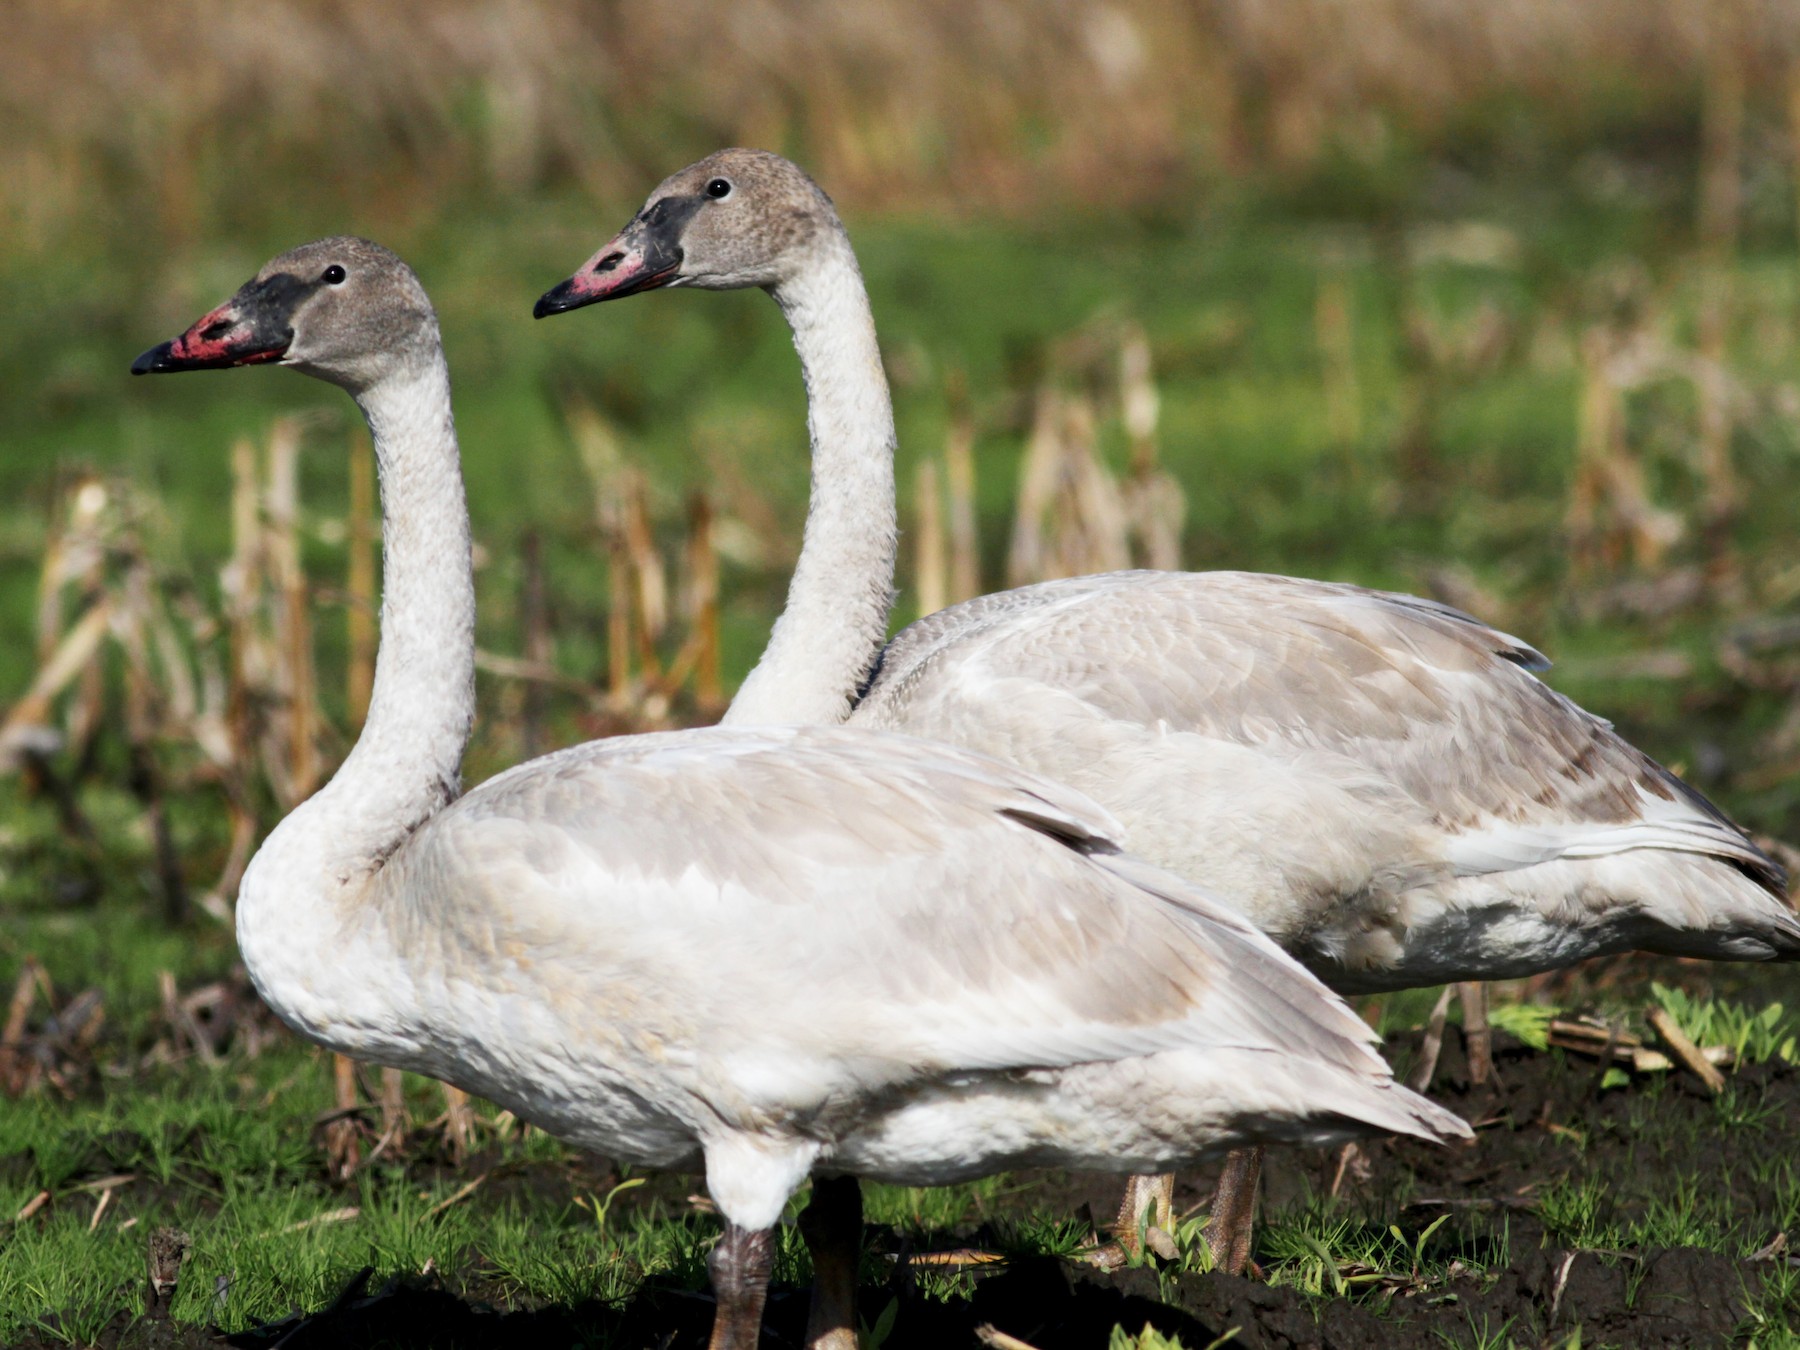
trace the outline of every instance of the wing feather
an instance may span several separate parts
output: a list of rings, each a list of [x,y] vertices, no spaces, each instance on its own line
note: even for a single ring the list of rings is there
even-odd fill
[[[1033,679],[1109,717],[1292,754],[1321,751],[1376,774],[1419,804],[1465,862],[1591,855],[1617,848],[1668,847],[1723,858],[1777,897],[1786,895],[1784,873],[1709,801],[1532,674],[1549,663],[1527,644],[1444,604],[1352,586],[1248,573],[1126,572],[1050,582],[977,599],[927,617],[900,633],[886,648],[852,720],[873,727],[942,729],[956,718],[979,718],[981,700],[1008,680]]]
[[[1366,1028],[1314,979],[1227,906],[1181,879],[1116,854],[1114,822],[1078,793],[971,753],[903,737],[833,728],[754,730],[712,728],[579,746],[490,780],[434,819],[391,863],[395,892],[432,896],[433,911],[412,915],[439,943],[513,954],[538,1002],[555,995],[545,982],[630,996],[630,1032],[641,1044],[699,1046],[688,1069],[699,1083],[738,1083],[762,1101],[778,1079],[792,1110],[814,1110],[845,1085],[895,1085],[964,1072],[1038,1069],[1225,1045],[1329,1062],[1370,1080],[1386,1077]]]

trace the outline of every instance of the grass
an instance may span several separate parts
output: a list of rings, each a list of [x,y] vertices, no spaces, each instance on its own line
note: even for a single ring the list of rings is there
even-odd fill
[[[435,1269],[451,1274],[470,1271],[485,1294],[521,1305],[617,1302],[650,1278],[699,1288],[717,1223],[695,1212],[671,1217],[659,1203],[621,1209],[598,1220],[577,1176],[564,1176],[569,1152],[537,1132],[497,1134],[481,1165],[497,1190],[516,1177],[553,1178],[556,1197],[520,1190],[497,1201],[446,1203],[465,1183],[456,1169],[370,1164],[347,1187],[327,1182],[314,1120],[329,1104],[326,1073],[316,1051],[292,1045],[247,1062],[209,1069],[192,1064],[138,1081],[135,1091],[73,1106],[45,1095],[0,1105],[0,1213],[16,1215],[42,1190],[51,1194],[40,1215],[0,1231],[0,1342],[35,1328],[86,1345],[118,1308],[140,1307],[144,1236],[165,1224],[187,1231],[193,1243],[174,1311],[176,1319],[238,1329],[328,1302],[356,1270],[372,1265],[376,1280]],[[777,1263],[783,1279],[800,1279],[800,1247],[790,1236]],[[95,1182],[109,1179],[116,1194],[103,1206]],[[431,1100],[427,1083],[412,1081],[415,1102]]]
[[[1653,982],[1651,994],[1696,1045],[1731,1047],[1738,1061],[1761,1064],[1777,1058],[1788,1063],[1796,1063],[1796,1042],[1800,1027],[1778,1001],[1758,1010],[1727,1000],[1697,996],[1691,992]]]

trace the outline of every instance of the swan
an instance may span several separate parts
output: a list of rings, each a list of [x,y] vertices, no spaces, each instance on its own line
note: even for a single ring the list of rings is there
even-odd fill
[[[237,909],[238,942],[257,992],[302,1037],[350,1056],[427,1073],[493,1099],[564,1140],[638,1165],[703,1170],[725,1226],[709,1264],[717,1300],[714,1350],[754,1348],[772,1253],[772,1229],[792,1193],[815,1171],[826,1198],[860,1175],[928,1185],[1030,1163],[1141,1171],[1186,1162],[1247,1139],[1315,1140],[1394,1131],[1430,1138],[1466,1137],[1459,1119],[1393,1083],[1354,1014],[1236,913],[1188,883],[1119,852],[1114,821],[1078,793],[969,751],[869,729],[719,727],[597,741],[527,762],[461,795],[458,770],[473,724],[474,601],[469,532],[445,358],[432,305],[409,267],[380,245],[340,236],[277,256],[230,299],[132,365],[137,374],[277,363],[341,386],[358,403],[374,438],[384,518],[384,600],[372,698],[363,731],[336,776],[272,831],[244,874]],[[856,1256],[816,1214],[806,1227],[823,1266]]]
[[[828,197],[801,168],[772,153],[732,148],[669,176],[619,234],[535,304],[537,318],[656,288],[766,289],[789,322],[809,398],[812,499],[786,609],[724,721],[841,724],[895,730],[983,751],[1080,789],[1115,814],[1134,853],[1216,889],[1339,992],[1362,992],[1521,976],[1626,949],[1731,960],[1800,959],[1800,921],[1787,904],[1783,871],[1706,799],[1533,675],[1549,663],[1527,644],[1440,603],[1340,584],[1240,572],[1129,571],[1052,581],[979,597],[922,618],[885,643],[895,558],[894,420],[869,303],[850,240]],[[1232,1270],[1248,1263],[1248,1213],[1217,1212],[1208,1236]],[[1256,1158],[1235,1159],[1221,1188],[1253,1197]],[[1140,1220],[1150,1192],[1134,1183],[1121,1223]]]

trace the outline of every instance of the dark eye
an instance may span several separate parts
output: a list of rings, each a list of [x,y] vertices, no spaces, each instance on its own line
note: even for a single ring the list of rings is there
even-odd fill
[[[347,274],[345,268],[340,265],[334,264],[325,269],[321,279],[327,284],[336,285],[343,283],[346,279]]]
[[[706,194],[713,199],[723,199],[731,193],[732,185],[728,180],[721,178],[715,178],[706,185]]]

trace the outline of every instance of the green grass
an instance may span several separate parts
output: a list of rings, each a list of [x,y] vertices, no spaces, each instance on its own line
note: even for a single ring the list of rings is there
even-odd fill
[[[291,1044],[255,1059],[209,1070],[194,1064],[138,1078],[134,1090],[72,1105],[47,1094],[0,1103],[0,1208],[8,1221],[42,1190],[51,1194],[38,1216],[0,1228],[0,1343],[35,1327],[84,1345],[119,1308],[141,1308],[144,1241],[151,1228],[172,1224],[193,1240],[173,1314],[179,1321],[216,1322],[228,1331],[327,1303],[355,1271],[371,1265],[376,1280],[437,1269],[450,1278],[469,1277],[487,1297],[515,1304],[616,1302],[653,1277],[697,1288],[704,1284],[704,1255],[717,1237],[717,1221],[695,1212],[669,1214],[660,1203],[612,1210],[597,1219],[592,1195],[557,1200],[538,1190],[493,1201],[481,1194],[444,1206],[465,1181],[462,1172],[370,1163],[346,1186],[328,1183],[314,1120],[329,1105],[327,1068],[317,1052]],[[549,1177],[547,1190],[572,1190],[556,1180],[570,1153],[540,1133],[513,1131],[482,1159],[495,1187],[511,1176]],[[785,1230],[777,1278],[800,1280],[805,1257],[796,1236]],[[126,1177],[95,1223],[100,1195],[93,1182]],[[428,1109],[433,1090],[422,1080],[410,1080],[414,1102]]]
[[[1697,996],[1685,990],[1652,982],[1652,996],[1697,1046],[1729,1046],[1740,1063],[1764,1063],[1776,1058],[1788,1063],[1796,1062],[1796,1043],[1800,1036],[1800,1024],[1788,1014],[1783,1004],[1776,1001],[1759,1010],[1729,1000]]]

